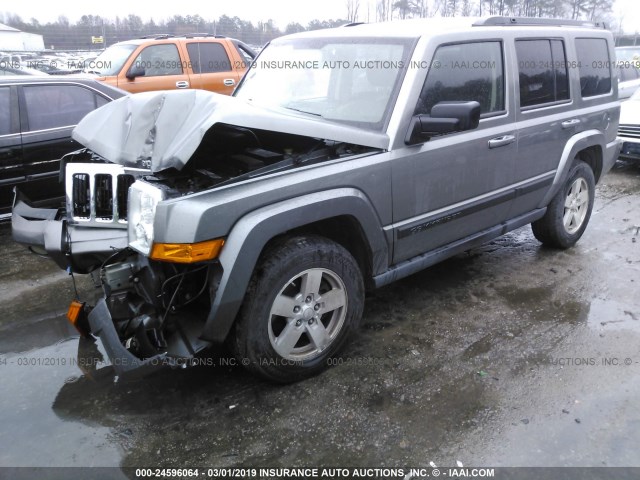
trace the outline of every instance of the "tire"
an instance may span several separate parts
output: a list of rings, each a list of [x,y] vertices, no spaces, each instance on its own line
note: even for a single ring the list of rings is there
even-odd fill
[[[328,366],[328,360],[338,352],[352,332],[358,328],[362,316],[364,300],[364,286],[361,272],[356,262],[349,252],[340,245],[318,236],[306,236],[286,239],[264,253],[252,277],[236,323],[232,346],[238,361],[255,374],[271,381],[282,383],[297,381],[317,374]]]
[[[551,201],[544,216],[531,224],[534,237],[545,245],[556,248],[565,249],[571,247],[580,239],[586,228],[590,218],[593,207],[595,194],[595,181],[593,171],[586,163],[576,158],[570,170],[566,181]]]

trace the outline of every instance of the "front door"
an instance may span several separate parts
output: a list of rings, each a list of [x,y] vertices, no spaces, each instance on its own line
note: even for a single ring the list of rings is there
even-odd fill
[[[187,65],[182,60],[177,45],[172,43],[151,45],[144,48],[127,67],[118,79],[118,87],[133,93],[151,91],[184,89],[191,88],[190,78],[186,70]],[[144,69],[144,75],[130,79],[126,78],[126,74],[132,67],[138,67]]]
[[[476,130],[433,137],[421,145],[408,146],[398,150],[398,158],[392,165],[394,233],[395,241],[393,261],[397,263],[501,223],[506,219],[513,197],[513,170],[517,155],[517,137],[513,108],[508,107],[510,95],[505,95],[504,49],[501,41],[480,41],[440,46],[436,51],[414,114],[429,114],[432,106],[441,101],[479,101],[482,113],[480,124]]]

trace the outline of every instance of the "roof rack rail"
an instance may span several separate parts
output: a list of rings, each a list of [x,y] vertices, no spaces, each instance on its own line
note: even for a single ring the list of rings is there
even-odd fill
[[[605,22],[596,22],[577,20],[573,20],[550,18],[524,17],[512,17],[494,16],[481,19],[474,23],[473,26],[575,26],[597,28],[606,28]]]
[[[141,39],[158,39],[156,40],[162,39],[171,38],[175,36],[172,34],[150,34],[144,36],[138,37]]]
[[[350,22],[352,23],[348,23],[341,26],[344,27],[351,27],[360,25],[365,24],[367,23],[365,22]]]
[[[187,33],[179,35],[182,37],[189,38],[201,37],[222,38],[227,38],[223,35],[218,35],[210,33],[204,32],[195,32],[193,33]]]

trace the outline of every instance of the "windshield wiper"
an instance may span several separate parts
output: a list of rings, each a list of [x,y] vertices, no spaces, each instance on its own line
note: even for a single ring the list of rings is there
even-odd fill
[[[318,113],[314,112],[310,112],[302,110],[297,108],[291,107],[284,107],[284,108],[298,112],[305,114],[307,114],[320,117],[322,118],[322,115]]]

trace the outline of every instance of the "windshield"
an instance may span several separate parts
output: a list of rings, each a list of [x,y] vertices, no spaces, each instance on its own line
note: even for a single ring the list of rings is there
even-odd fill
[[[136,49],[136,45],[132,44],[117,44],[108,48],[97,57],[89,63],[86,69],[87,73],[95,73],[104,76],[108,76],[117,75],[126,61],[134,50]]]
[[[637,62],[640,58],[640,47],[627,48],[626,46],[621,48],[615,48],[616,57],[618,61],[627,62]]]
[[[235,96],[267,108],[283,108],[329,120],[376,130],[382,129],[391,110],[405,70],[413,41],[405,39],[333,38],[293,38],[272,43],[263,51],[247,74]]]

